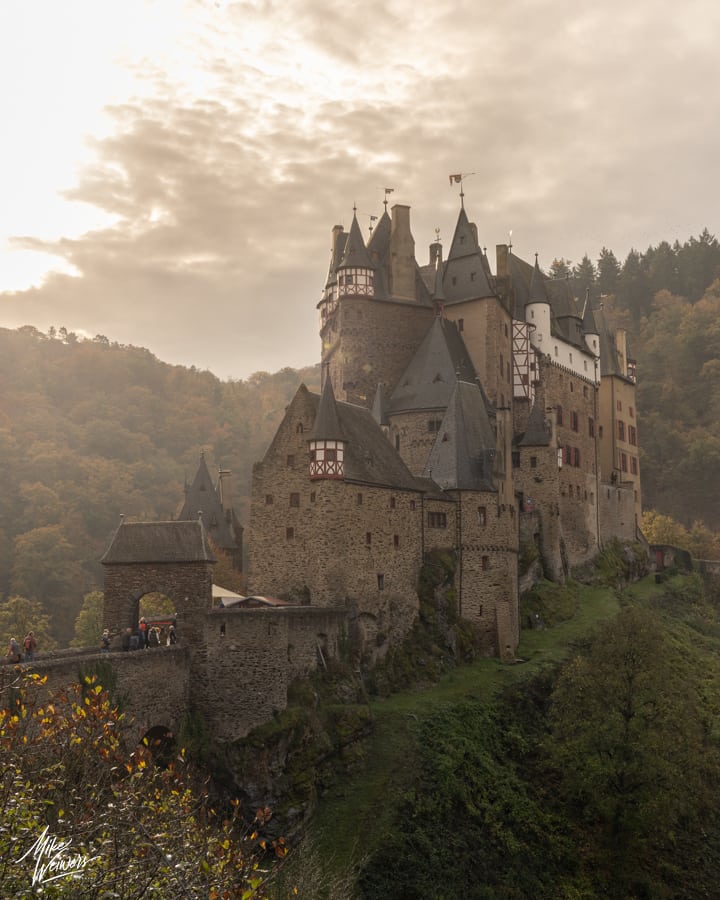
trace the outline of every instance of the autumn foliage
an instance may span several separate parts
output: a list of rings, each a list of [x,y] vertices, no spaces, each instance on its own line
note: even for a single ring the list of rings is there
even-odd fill
[[[265,841],[261,836],[271,811],[259,809],[254,823],[244,823],[238,804],[229,801],[224,809],[211,802],[207,787],[196,778],[182,750],[169,765],[158,766],[147,743],[127,752],[123,746],[124,718],[112,704],[105,689],[91,678],[64,691],[48,694],[41,677],[9,668],[2,670],[2,709],[0,713],[0,897],[25,897],[41,889],[44,897],[109,898],[161,897],[259,900],[266,896],[264,885],[277,858],[286,855],[283,840]],[[46,868],[59,844],[63,844],[57,859],[69,869],[53,880],[56,870]]]

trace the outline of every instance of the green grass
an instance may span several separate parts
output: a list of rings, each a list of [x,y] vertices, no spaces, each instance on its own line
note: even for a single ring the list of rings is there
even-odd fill
[[[508,685],[538,673],[545,666],[555,664],[567,656],[574,643],[584,637],[599,623],[615,616],[620,611],[622,595],[612,588],[573,584],[577,594],[575,615],[553,627],[536,630],[522,630],[516,663],[508,664],[495,659],[479,660],[451,671],[432,687],[422,691],[400,693],[370,701],[375,730],[364,742],[365,762],[356,775],[331,788],[320,800],[305,840],[291,855],[275,897],[289,897],[288,885],[299,884],[300,894],[318,900],[347,900],[351,895],[352,874],[379,844],[392,827],[398,801],[413,779],[415,762],[417,724],[426,715],[466,698],[492,698],[495,693]],[[631,595],[647,601],[665,588],[649,577],[631,588]]]

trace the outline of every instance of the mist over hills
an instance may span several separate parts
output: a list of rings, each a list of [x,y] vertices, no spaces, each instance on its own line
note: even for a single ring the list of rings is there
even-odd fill
[[[192,478],[202,451],[211,472],[229,468],[233,503],[243,524],[247,524],[253,462],[260,460],[298,386],[303,382],[312,390],[319,390],[320,366],[256,373],[244,380],[223,381],[208,371],[163,363],[147,349],[115,343],[103,335],[84,340],[63,328],[42,333],[29,325],[16,330],[0,329],[0,454],[5,486],[0,495],[0,597],[23,596],[41,601],[60,643],[68,641],[84,593],[102,586],[101,557],[122,514],[131,519],[162,520],[173,518],[182,504],[185,480]],[[574,279],[575,293],[602,305],[615,326],[626,328],[637,365],[639,433],[644,508],[668,515],[689,528],[696,520],[720,532],[720,246],[707,231],[681,245],[662,244],[641,254],[633,251],[622,265],[604,248],[596,266],[587,257],[575,267],[555,259],[550,275]]]

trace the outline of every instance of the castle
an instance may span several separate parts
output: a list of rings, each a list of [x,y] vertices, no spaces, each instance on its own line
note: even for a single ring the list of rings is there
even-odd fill
[[[322,374],[320,396],[300,386],[263,460],[253,467],[248,591],[287,597],[317,607],[344,607],[362,646],[376,654],[405,636],[418,612],[417,579],[425,553],[436,548],[455,553],[455,587],[459,613],[481,629],[487,652],[510,659],[518,646],[519,559],[537,558],[548,576],[562,580],[572,567],[591,559],[609,539],[636,540],[641,510],[634,362],[629,356],[624,331],[610,332],[603,310],[573,296],[570,280],[551,280],[534,264],[519,259],[508,245],[497,245],[495,275],[466,212],[461,192],[461,207],[447,258],[438,239],[430,245],[427,265],[418,264],[407,205],[386,206],[366,244],[355,214],[350,229],[333,228],[329,271],[319,304]]]

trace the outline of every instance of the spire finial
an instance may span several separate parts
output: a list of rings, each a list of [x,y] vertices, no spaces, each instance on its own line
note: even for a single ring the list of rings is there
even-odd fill
[[[388,195],[394,192],[394,188],[390,188],[386,187],[384,191],[385,196],[383,201],[384,205],[385,212],[387,212],[388,199]]]

